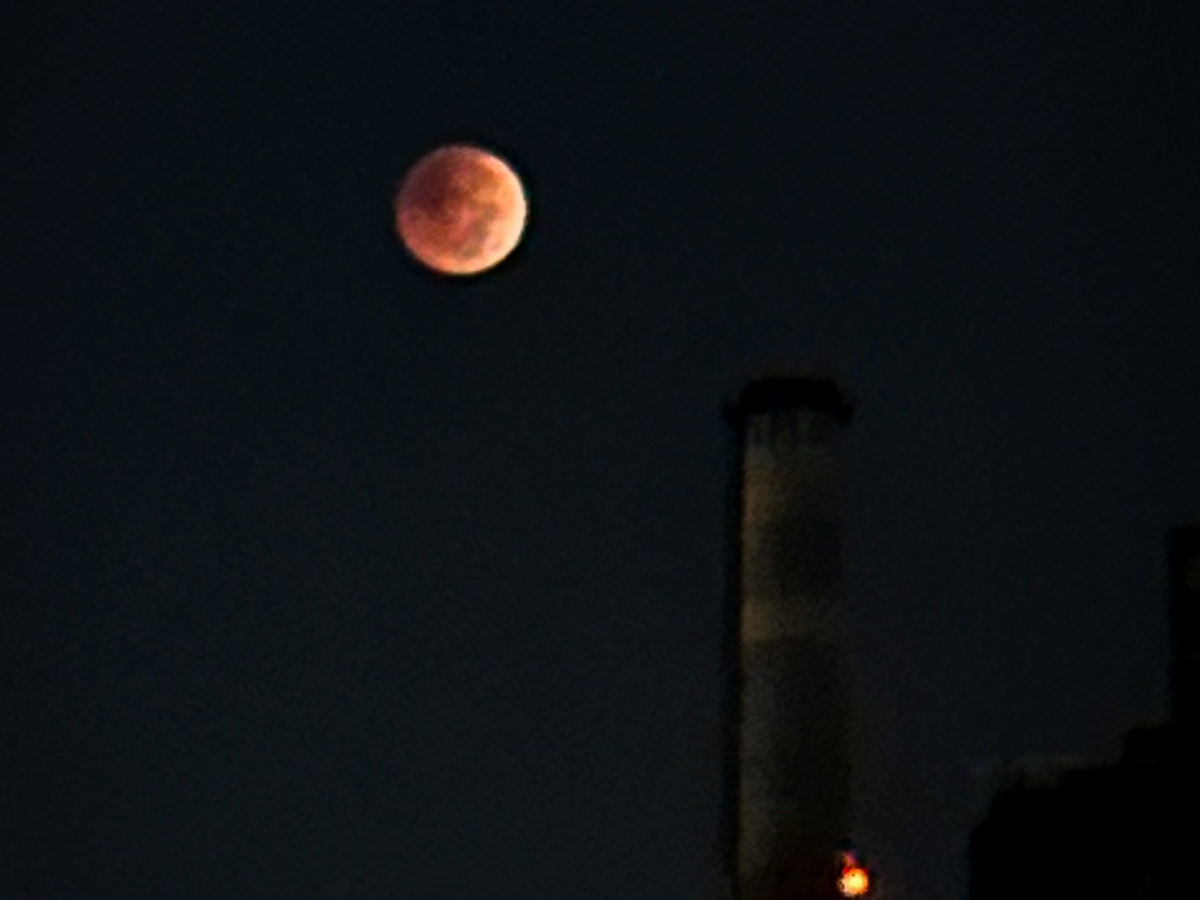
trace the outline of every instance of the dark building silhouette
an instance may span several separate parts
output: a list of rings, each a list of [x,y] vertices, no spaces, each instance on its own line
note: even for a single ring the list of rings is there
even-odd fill
[[[1196,863],[1200,862],[1200,637],[1200,522],[1172,529],[1168,541],[1170,646],[1170,716],[1163,725],[1135,729],[1128,734],[1118,763],[1066,769],[1010,785],[994,798],[985,821],[974,830],[970,843],[970,895],[973,900],[1003,900],[1075,897],[1120,898],[1144,900],[1198,896]]]
[[[843,585],[841,535],[842,441],[853,409],[834,380],[793,375],[752,381],[726,410],[735,446],[732,494],[728,665],[732,677],[726,776],[727,895],[740,900],[818,900],[838,896],[839,850],[851,827],[850,701],[843,635]]]

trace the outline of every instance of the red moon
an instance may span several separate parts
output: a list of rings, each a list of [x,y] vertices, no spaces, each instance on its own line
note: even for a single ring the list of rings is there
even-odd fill
[[[419,159],[403,178],[395,199],[395,225],[398,236],[412,255],[428,268],[446,275],[472,275],[488,270],[506,258],[518,244],[525,226],[527,205],[521,182],[511,167],[498,155],[472,145],[450,145],[436,149]]]

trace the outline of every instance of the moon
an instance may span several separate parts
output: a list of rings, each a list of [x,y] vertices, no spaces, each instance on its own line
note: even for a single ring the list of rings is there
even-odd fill
[[[522,183],[510,165],[499,156],[475,145],[457,144],[437,148],[416,161],[401,182],[395,198],[395,227],[398,236],[413,257],[435,272],[457,276],[473,275],[488,270],[507,258],[520,241],[527,219],[527,203]]]

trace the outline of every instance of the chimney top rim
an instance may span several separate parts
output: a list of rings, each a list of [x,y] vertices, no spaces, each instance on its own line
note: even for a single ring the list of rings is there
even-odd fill
[[[726,405],[726,416],[733,424],[741,424],[749,416],[790,409],[805,408],[827,414],[843,425],[849,424],[854,415],[854,405],[839,381],[831,376],[815,373],[770,374],[753,379],[744,385],[737,397]]]

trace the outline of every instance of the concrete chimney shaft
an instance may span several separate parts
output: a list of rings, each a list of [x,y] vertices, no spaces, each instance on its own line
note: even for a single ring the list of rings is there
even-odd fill
[[[1174,527],[1168,537],[1169,596],[1168,602],[1171,648],[1170,674],[1171,688],[1171,719],[1177,723],[1192,725],[1200,724],[1200,522]]]
[[[736,900],[816,900],[836,896],[837,847],[849,836],[851,811],[850,706],[843,634],[843,580],[841,538],[841,444],[853,411],[834,382],[819,377],[788,377],[751,382],[728,412],[739,450],[732,575],[737,635],[732,766],[731,880]]]

